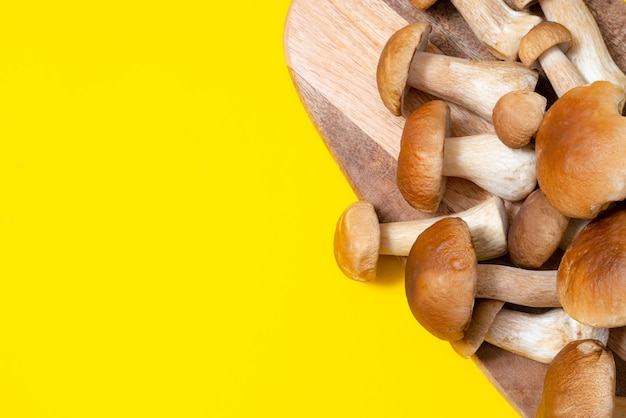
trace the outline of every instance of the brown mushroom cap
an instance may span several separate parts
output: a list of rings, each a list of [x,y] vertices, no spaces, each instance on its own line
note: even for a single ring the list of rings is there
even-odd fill
[[[388,40],[381,53],[377,69],[377,82],[379,93],[384,104],[395,116],[401,116],[402,100],[404,93],[407,88],[407,82],[410,66],[416,51],[422,51],[426,48],[431,28],[429,24],[421,22],[414,22],[404,27],[393,34]]]
[[[614,404],[616,381],[616,368],[612,353],[605,349],[604,345],[598,341],[590,339],[583,339],[570,342],[555,357],[550,364],[545,376],[541,401],[535,417],[540,418],[555,417],[572,418],[583,417],[606,418],[612,417]]]
[[[541,189],[536,189],[526,199],[511,223],[508,233],[508,245],[510,257],[514,264],[523,268],[539,268],[548,260],[557,249],[568,226],[569,219],[556,210],[547,200]]]
[[[405,290],[410,309],[417,321],[428,331],[438,338],[448,341],[456,341],[462,339],[472,316],[477,278],[477,261],[468,226],[461,218],[452,217],[439,220],[419,235],[410,251],[407,261],[405,273]]]
[[[450,109],[446,102],[439,100],[434,100],[424,104],[412,112],[406,120],[401,138],[401,145],[397,163],[397,185],[405,200],[414,208],[429,212],[435,212],[438,208],[445,189],[445,178],[442,174],[443,168],[444,142],[450,131]]]
[[[380,240],[380,228],[378,218],[372,203],[361,201],[352,204],[343,212],[337,223],[334,238],[334,254],[337,264],[343,273],[356,281],[370,281],[375,279],[378,265]]]
[[[492,118],[495,132],[501,141],[508,146],[512,148],[521,148],[527,145],[535,135],[543,119],[547,104],[547,99],[542,95],[535,92],[523,90],[515,90],[504,95],[497,101],[492,113]]]
[[[571,32],[560,23],[552,21],[544,21],[533,27],[521,40],[518,53],[521,62],[528,68],[532,68],[537,66],[537,61],[543,53],[552,47],[558,47],[564,52],[568,50],[572,40]]]
[[[557,274],[557,290],[559,300],[570,316],[580,322],[590,326],[612,328],[626,325],[626,238],[626,208],[620,208],[597,218],[584,227],[576,236],[565,252],[559,266]]]
[[[555,208],[568,217],[583,219],[593,219],[608,203],[626,199],[626,171],[623,166],[626,159],[626,119],[621,114],[624,104],[625,94],[623,88],[606,81],[598,81],[589,85],[573,88],[562,96],[547,110],[542,123],[536,135],[535,148],[537,156],[537,180],[547,199]]]

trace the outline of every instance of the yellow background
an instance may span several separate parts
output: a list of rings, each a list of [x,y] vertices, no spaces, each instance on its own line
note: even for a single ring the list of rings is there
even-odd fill
[[[332,235],[338,214],[356,199],[305,113],[287,72],[282,49],[282,31],[290,2],[123,1],[93,2],[64,1],[3,2],[0,18],[0,417],[341,417],[517,416],[471,361],[458,358],[447,345],[426,334],[412,318],[404,300],[400,265],[392,259],[383,264],[384,281],[366,285],[347,280],[336,268],[332,254]]]

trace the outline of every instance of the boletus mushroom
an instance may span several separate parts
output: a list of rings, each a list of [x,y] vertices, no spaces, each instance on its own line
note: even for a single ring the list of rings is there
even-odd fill
[[[557,22],[566,27],[571,32],[572,40],[570,48],[565,52],[568,57],[587,83],[602,80],[606,80],[626,90],[626,76],[613,59],[604,41],[599,26],[584,0],[537,0],[545,17],[549,21]],[[536,0],[513,0],[517,9],[522,9]]]
[[[587,84],[585,80],[577,69],[565,54],[572,42],[572,35],[566,27],[557,22],[544,21],[531,29],[520,41],[519,52],[520,61],[529,68],[541,67],[558,97],[562,96],[566,92],[575,87]]]
[[[505,200],[515,201],[525,198],[536,186],[536,154],[530,146],[514,149],[503,144],[495,133],[488,133],[462,137],[449,137],[450,109],[446,102],[441,100],[432,100],[415,109],[407,118],[402,132],[400,151],[397,164],[397,185],[405,200],[416,209],[433,212],[437,210],[445,189],[445,177],[450,176],[464,178],[473,182],[485,190]]]
[[[404,94],[407,88],[411,87],[450,102],[463,106],[491,122],[493,106],[499,98],[510,91],[517,90],[534,90],[538,80],[538,73],[515,61],[479,61],[425,52],[431,27],[428,23],[414,22],[400,29],[389,38],[380,55],[377,70],[377,85],[383,104],[395,115],[400,116]]]
[[[582,335],[596,336],[604,340],[608,339],[608,330],[589,327],[579,323],[568,316],[559,306],[555,288],[556,272],[527,270],[501,265],[478,264],[468,226],[461,218],[451,217],[437,221],[418,236],[408,256],[405,272],[405,291],[409,307],[416,320],[428,331],[436,337],[452,343],[463,341],[473,322],[483,323],[481,332],[472,331],[474,339],[478,333],[480,338],[509,351],[543,362],[549,362],[565,343]],[[474,314],[473,309],[476,298],[496,300],[524,306],[554,308],[540,314],[533,314],[497,307],[489,309],[488,320]]]
[[[373,281],[376,277],[379,255],[407,256],[417,236],[435,222],[444,216],[407,221],[380,223],[373,205],[366,201],[359,201],[348,206],[337,221],[334,238],[334,253],[336,261],[341,271],[350,278],[359,281]],[[506,233],[508,221],[502,200],[496,197],[491,197],[464,211],[454,214],[466,221],[470,228],[472,236],[476,245],[477,257],[482,260],[494,259],[507,253]]]

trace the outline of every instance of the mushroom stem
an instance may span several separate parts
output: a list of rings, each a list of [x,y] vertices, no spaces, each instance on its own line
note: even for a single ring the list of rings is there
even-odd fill
[[[547,20],[561,23],[571,31],[572,37],[572,44],[566,54],[588,84],[598,80],[608,80],[626,90],[626,76],[617,65],[609,53],[596,20],[586,5],[583,0],[539,0],[540,6]]]
[[[517,149],[512,148],[504,144],[495,133],[490,133],[454,138],[446,138],[444,144],[444,153],[442,175],[460,177],[470,180],[487,191],[508,201],[515,201],[523,199],[531,193],[536,186],[536,155],[533,149],[529,146]]]
[[[504,265],[488,264],[478,264],[478,275],[476,291],[476,298],[482,298],[500,300],[523,306],[534,307],[561,307],[556,290],[556,270],[528,270]]]
[[[466,210],[449,216],[460,217],[468,224],[477,255],[478,260],[486,260],[495,258],[505,254],[507,250],[506,241],[506,231],[508,227],[508,221],[503,201],[499,198],[494,196]],[[384,223],[380,224],[380,243],[379,254],[407,256],[415,240],[423,231],[436,222],[448,216],[440,216],[438,217],[409,221]]]
[[[347,207],[337,221],[334,238],[334,254],[338,266],[345,275],[353,280],[366,282],[376,279],[379,255],[407,256],[417,237],[426,229],[439,220],[453,216],[463,218],[469,226],[471,235],[475,241],[475,248],[479,259],[484,260],[496,258],[507,253],[506,231],[508,227],[507,215],[502,200],[493,196],[469,209],[450,215],[411,221],[380,223],[374,206],[366,201],[355,202]]]
[[[541,21],[541,17],[522,11],[512,9],[503,0],[450,0],[468,24],[472,31],[483,44],[488,49],[497,57],[504,60],[515,60],[521,37]]]
[[[578,70],[562,50],[557,47],[552,47],[539,56],[538,60],[557,96],[560,97],[572,88],[587,84]]]
[[[485,336],[485,341],[511,352],[544,363],[550,363],[563,347],[573,340],[592,339],[607,343],[609,331],[607,328],[599,328],[591,327],[581,324],[573,319],[561,308],[556,308],[540,314],[534,314],[507,309],[503,309],[495,316],[494,321]]]
[[[411,87],[465,107],[491,122],[493,109],[498,99],[508,92],[515,90],[523,90],[534,91],[538,78],[538,74],[515,61],[484,61],[472,60],[418,51],[413,58],[408,75],[407,84]]]

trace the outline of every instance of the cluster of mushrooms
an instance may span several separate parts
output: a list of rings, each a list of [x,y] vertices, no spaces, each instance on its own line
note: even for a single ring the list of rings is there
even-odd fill
[[[477,3],[451,0],[477,37],[499,59],[485,63],[427,51],[430,24],[413,21],[390,37],[381,54],[376,79],[383,104],[396,116],[403,116],[403,101],[409,89],[416,89],[436,97],[411,111],[405,119],[397,165],[397,185],[403,197],[415,209],[433,214],[439,209],[448,176],[468,179],[489,193],[489,198],[459,213],[410,221],[380,223],[373,205],[363,200],[350,205],[338,220],[334,243],[336,263],[348,277],[362,282],[376,279],[379,255],[401,256],[405,263],[405,291],[410,310],[419,323],[436,337],[446,341],[463,357],[473,356],[484,341],[509,351],[549,365],[544,384],[542,400],[536,416],[599,417],[622,416],[625,402],[615,394],[616,372],[613,353],[626,359],[626,120],[622,115],[625,101],[626,77],[611,58],[594,17],[583,0],[485,0]],[[461,106],[483,117],[493,128],[493,132],[456,138],[450,136],[451,106]],[[550,106],[544,96],[535,91],[541,69],[557,96]],[[435,1],[410,0],[412,5],[424,11]],[[558,253],[558,269],[541,268]],[[506,256],[511,263],[488,262]],[[463,162],[480,161],[480,168]]]

